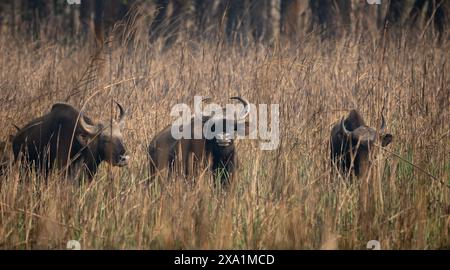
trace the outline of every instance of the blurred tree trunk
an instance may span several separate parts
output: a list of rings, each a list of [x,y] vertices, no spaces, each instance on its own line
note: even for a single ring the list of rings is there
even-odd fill
[[[298,18],[299,12],[300,0],[281,0],[280,15],[280,33],[290,38],[295,38],[298,34]]]
[[[383,14],[383,10],[382,5],[377,5],[377,25],[378,29],[382,29],[384,27]]]
[[[421,11],[422,12],[427,0],[415,0],[412,8],[408,16],[408,23],[412,25],[415,25],[417,22],[420,16]]]
[[[183,8],[185,3],[184,4],[184,0],[172,0],[172,14],[170,15],[167,27],[166,39],[165,46],[170,46],[175,43],[178,38],[179,33],[181,28],[181,24],[184,20]]]
[[[50,11],[48,7],[48,1],[40,0],[25,0],[22,6],[24,10],[22,10],[22,20],[26,23],[27,30],[31,32],[34,38],[38,38],[40,33],[42,24],[44,19],[49,15]]]
[[[309,0],[309,4],[311,9],[312,15],[312,24],[310,30],[318,29],[320,33],[322,33],[326,36],[335,36],[339,31],[340,26],[345,30],[349,30],[351,25],[351,0]]]
[[[4,16],[5,12],[4,12],[6,9],[6,3],[2,2],[0,4],[0,31],[2,30],[3,24],[5,20]]]
[[[9,30],[13,34],[15,30],[15,13],[16,1],[12,0],[2,0],[4,1],[0,1],[0,31],[5,30],[6,30],[9,25]]]
[[[219,32],[222,32],[226,26],[227,17],[228,9],[228,0],[215,0],[215,3],[214,3],[212,16],[215,17],[214,23],[217,24]]]
[[[246,33],[245,24],[246,23],[244,14],[245,14],[247,4],[248,0],[227,0],[227,14],[226,35],[229,42],[239,42],[243,40]]]
[[[89,26],[91,9],[92,9],[91,5],[91,1],[87,0],[82,0],[80,5],[79,8],[79,17],[81,29],[81,34],[83,38],[86,38],[88,33],[89,33]]]
[[[183,12],[190,3],[182,0],[155,0],[155,10],[156,14],[150,26],[149,35],[149,39],[151,43],[155,42],[159,37],[165,37],[164,46],[170,46],[177,40],[181,27],[183,21],[184,23],[185,15]]]
[[[271,41],[279,40],[281,28],[281,0],[271,0],[269,6],[270,4],[268,12],[270,12],[269,13],[268,17],[270,21],[270,29],[268,30],[268,34],[270,38]]]
[[[390,26],[397,26],[402,23],[402,17],[405,7],[406,1],[402,0],[390,0],[388,7],[388,8],[385,19],[385,25]]]
[[[218,31],[220,31],[221,21],[223,19],[224,13],[223,5],[222,0],[194,0],[194,16],[193,20],[195,23],[197,29],[197,33],[198,37],[209,38],[214,34],[217,34]]]
[[[169,0],[155,0],[155,9],[156,15],[150,27],[149,38],[150,36],[150,42],[153,42],[157,40],[163,33],[163,29],[165,26],[163,24],[168,14],[168,12]]]
[[[14,35],[17,30],[16,27],[16,1],[12,0],[10,0],[11,4],[11,33]]]
[[[327,22],[331,16],[331,12],[330,1],[328,0],[309,0],[309,4],[311,9],[312,15],[312,23],[310,29],[312,30],[317,29],[321,32],[325,31],[327,27]]]
[[[271,0],[250,0],[249,4],[250,14],[250,24],[253,38],[255,42],[267,41],[271,39],[271,22],[272,24],[271,17]]]
[[[431,27],[437,32],[439,39],[445,34],[448,23],[449,1],[441,0],[415,0],[413,7],[409,13],[408,18],[408,24],[413,28],[417,27],[420,15],[425,9],[425,23],[432,22]],[[427,25],[424,26],[427,27]]]
[[[378,35],[380,27],[382,26],[382,22],[384,18],[381,14],[382,12],[382,5],[359,4],[354,6],[353,11],[355,20],[352,26],[355,32],[359,34],[369,34]]]
[[[436,9],[435,20],[435,25],[438,31],[439,35],[439,39],[449,39],[448,33],[449,29],[450,18],[450,1],[446,0],[440,0],[436,2],[437,11]],[[447,37],[443,36],[447,34]]]
[[[107,5],[104,6],[104,27],[107,31],[112,30],[115,26],[116,23],[124,20],[130,9],[133,4],[134,1],[130,0],[125,1],[121,0],[109,0]]]
[[[300,38],[300,35],[306,33],[304,32],[309,31],[312,24],[311,15],[311,8],[308,1],[300,0],[282,0],[280,6],[280,33],[284,36],[290,39],[296,39]]]
[[[198,35],[203,35],[207,27],[207,22],[208,20],[207,13],[209,5],[212,1],[202,0],[194,0],[195,18],[194,18],[198,33]]]
[[[98,46],[101,47],[104,45],[103,21],[104,13],[104,0],[95,0],[94,5],[94,30],[97,43]]]
[[[430,26],[426,25],[425,27],[429,26],[432,30],[437,31],[437,35],[440,40],[447,30],[446,28],[448,23],[449,1],[443,0],[429,0],[425,2],[427,2],[426,19],[425,23],[428,23],[428,20],[432,22]]]
[[[352,24],[351,17],[351,12],[352,8],[351,4],[351,0],[336,0],[334,1],[336,10],[333,12],[337,15],[338,14],[340,18],[340,22],[344,30],[345,29],[348,33],[351,29],[351,22]]]

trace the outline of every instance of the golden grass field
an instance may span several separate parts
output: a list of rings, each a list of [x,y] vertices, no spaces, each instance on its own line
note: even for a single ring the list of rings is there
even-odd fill
[[[450,124],[449,41],[439,44],[419,39],[350,35],[330,42],[312,34],[298,44],[280,42],[273,46],[251,45],[244,49],[220,41],[212,42],[183,39],[167,51],[145,41],[145,34],[135,33],[134,42],[112,40],[97,56],[91,43],[46,41],[32,42],[10,34],[0,35],[0,140],[5,141],[15,131],[13,124],[21,126],[50,110],[53,103],[66,100],[79,108],[87,101],[85,113],[95,120],[110,120],[112,98],[121,102],[130,113],[124,135],[132,160],[127,168],[110,168],[105,162],[92,182],[79,185],[64,180],[56,174],[49,178],[47,185],[34,174],[25,172],[13,164],[0,179],[0,249],[65,249],[68,240],[79,240],[83,249],[365,249],[369,240],[380,240],[382,249],[440,249],[450,247]],[[240,140],[238,144],[241,165],[237,179],[229,192],[214,189],[208,172],[197,179],[195,185],[188,185],[180,178],[170,182],[158,180],[147,189],[143,184],[148,178],[146,148],[153,136],[173,120],[169,115],[171,107],[179,103],[193,104],[193,95],[211,96],[215,102],[225,104],[229,96],[242,95],[254,104],[280,104],[281,146],[275,151],[260,151],[258,141]],[[377,127],[384,104],[388,130],[395,139],[374,161],[368,178],[351,182],[332,173],[328,143],[331,126],[354,108],[360,110],[369,125]]]

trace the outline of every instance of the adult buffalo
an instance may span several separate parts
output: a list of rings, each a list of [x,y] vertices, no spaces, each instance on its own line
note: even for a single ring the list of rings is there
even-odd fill
[[[391,143],[393,136],[390,134],[385,134],[385,120],[383,115],[380,129],[378,131],[375,129],[367,126],[359,112],[355,110],[352,110],[347,117],[336,123],[332,129],[330,142],[331,154],[331,158],[332,162],[342,173],[347,174],[352,172],[358,177],[364,177],[368,171],[370,166],[371,154],[373,152],[376,143],[381,142],[381,146],[384,147]]]
[[[95,174],[98,167],[102,161],[106,161],[114,166],[126,166],[130,157],[126,153],[121,132],[125,123],[125,111],[119,103],[116,103],[120,112],[119,121],[106,124],[96,123],[72,106],[65,103],[55,103],[47,114],[33,120],[19,130],[16,135],[12,137],[12,144],[15,160],[16,161],[21,157],[28,163],[32,163],[37,170],[47,173],[54,168],[63,169],[68,169],[71,176],[82,171],[90,180]]]
[[[209,116],[201,115],[197,115],[191,118],[190,122],[182,126],[182,130],[189,130],[190,138],[174,138],[172,132],[173,128],[171,124],[156,135],[149,145],[148,150],[150,161],[150,173],[152,179],[163,170],[167,168],[172,172],[178,169],[186,176],[191,175],[196,171],[201,172],[206,168],[213,172],[216,177],[218,176],[222,185],[227,186],[231,181],[238,165],[238,154],[234,143],[237,131],[249,126],[249,122],[245,120],[250,112],[250,104],[246,99],[239,97],[233,97],[229,99],[240,101],[244,106],[243,114],[242,112],[238,118],[235,114],[227,114],[225,108],[223,114]],[[199,139],[195,138],[196,122],[201,123],[198,129],[202,135]],[[205,136],[204,130],[208,130],[215,134],[212,136]],[[232,128],[227,131],[225,127]]]

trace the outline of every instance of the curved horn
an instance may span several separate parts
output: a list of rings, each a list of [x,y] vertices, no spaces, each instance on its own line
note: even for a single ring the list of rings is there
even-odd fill
[[[236,120],[241,120],[246,118],[250,113],[250,103],[244,98],[237,96],[234,97],[231,97],[230,100],[237,100],[241,102],[244,106],[244,112],[245,112],[243,116]]]
[[[18,125],[12,124],[17,131],[20,131],[21,130],[20,127],[16,126]]]
[[[120,114],[118,123],[120,127],[123,127],[125,124],[126,113],[124,109],[121,104],[116,101],[114,101],[119,108]]]
[[[79,119],[79,124],[82,129],[89,134],[93,135],[97,133],[98,132],[98,128],[95,126],[87,123],[84,118],[83,114],[80,114]]]
[[[346,136],[350,136],[352,133],[350,130],[349,132],[345,126],[345,122],[343,117],[341,120],[341,128],[343,132]]]

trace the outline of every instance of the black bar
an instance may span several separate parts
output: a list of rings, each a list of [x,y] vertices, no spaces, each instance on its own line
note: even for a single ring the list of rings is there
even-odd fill
[[[156,266],[171,267],[182,269],[186,268],[207,269],[219,267],[242,268],[257,267],[282,269],[287,268],[302,269],[315,269],[325,267],[335,268],[340,267],[363,269],[383,269],[398,266],[402,269],[410,267],[432,269],[433,264],[446,263],[450,257],[450,251],[374,251],[370,250],[364,251],[88,251],[84,250],[80,251],[0,251],[0,261],[6,266],[10,262],[16,268],[24,263],[30,263],[34,266],[41,265],[46,267],[53,266],[65,266],[84,270],[87,264],[91,268],[98,265],[102,269],[109,267],[131,269],[135,268],[144,269],[155,269]]]

